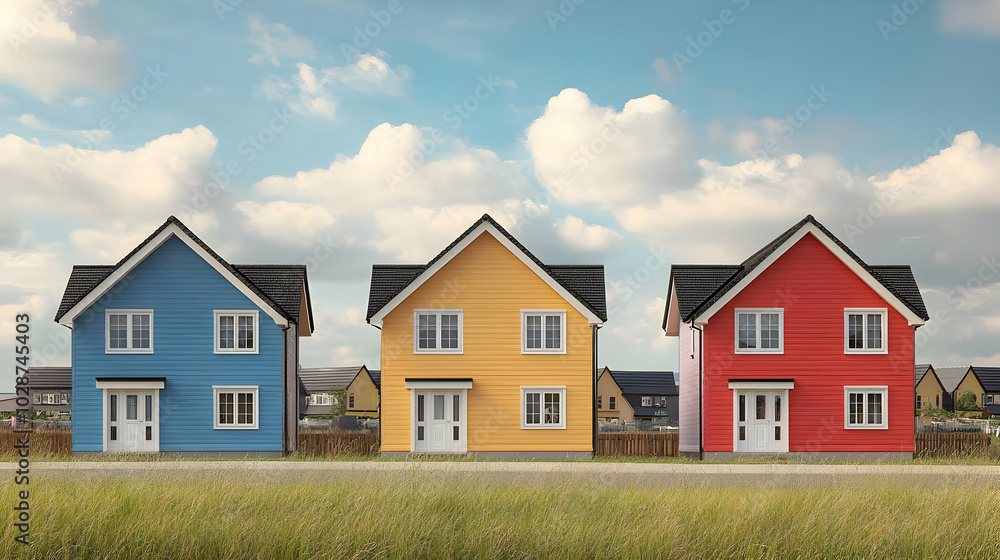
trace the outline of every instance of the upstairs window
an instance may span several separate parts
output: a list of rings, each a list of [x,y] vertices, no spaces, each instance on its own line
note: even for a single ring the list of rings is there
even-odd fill
[[[106,353],[153,353],[153,310],[116,310],[108,309],[106,313]]]
[[[783,309],[778,308],[774,309],[737,309],[735,320],[736,333],[735,338],[735,352],[739,354],[748,353],[760,353],[779,354],[783,353]]]
[[[845,309],[845,353],[887,353],[885,335],[887,320],[887,309]]]
[[[565,354],[565,330],[566,314],[565,310],[522,310],[522,353],[534,353]]]
[[[226,311],[218,310],[214,312],[215,318],[215,353],[258,353],[258,311]]]
[[[609,409],[612,410],[616,410],[616,397],[612,396],[610,397],[609,398]]]
[[[461,354],[463,350],[463,310],[414,310],[414,353],[441,354]]]

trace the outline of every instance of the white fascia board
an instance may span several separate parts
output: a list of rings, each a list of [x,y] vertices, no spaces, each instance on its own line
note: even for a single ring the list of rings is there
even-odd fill
[[[135,390],[149,390],[164,389],[165,382],[161,380],[141,381],[96,381],[96,389],[112,389]]]
[[[405,389],[432,390],[451,390],[472,389],[473,382],[465,380],[456,380],[452,381],[446,380],[413,380],[405,382]]]
[[[218,272],[228,281],[283,328],[288,327],[288,321],[277,311],[256,294],[244,283],[223,266],[202,247],[181,230],[176,224],[171,223],[139,251],[92,290],[60,319],[59,324],[72,328],[74,321],[78,317],[126,276],[172,236],[176,236]]]
[[[808,222],[797,231],[719,300],[693,320],[695,324],[704,324],[772,264],[807,234],[811,234],[884,300],[901,314],[908,322],[908,326],[918,326],[924,324],[924,320],[918,316],[867,271],[845,252],[840,246],[813,224]]]
[[[754,381],[731,381],[727,384],[729,389],[742,390],[789,390],[794,389],[794,381]]]
[[[679,336],[680,323],[679,306],[675,283],[672,282],[669,288],[669,292],[666,311],[667,319],[665,335],[669,337],[675,337]]]
[[[592,325],[602,326],[603,322],[581,302],[571,294],[560,284],[501,233],[489,222],[485,221],[460,242],[415,279],[403,290],[372,316],[369,323],[381,327],[384,317],[414,292],[445,265],[481,235],[485,233],[489,233],[573,307],[587,318],[588,322]]]

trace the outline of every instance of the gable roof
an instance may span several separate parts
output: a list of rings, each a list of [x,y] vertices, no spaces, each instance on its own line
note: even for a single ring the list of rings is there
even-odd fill
[[[706,320],[770,264],[807,233],[811,233],[885,299],[914,324],[921,324],[929,318],[911,270],[907,265],[869,266],[811,215],[807,216],[738,265],[675,265],[671,267],[670,283],[662,327],[666,331],[671,309],[672,297],[676,292],[677,310],[681,321],[690,322],[696,319]]]
[[[607,320],[607,315],[603,266],[546,265],[538,259],[489,215],[485,214],[425,265],[373,265],[368,309],[366,321],[378,324],[384,316],[470,243],[484,233],[489,233],[508,249],[593,323],[601,323]]]
[[[971,366],[974,371],[976,376],[986,392],[993,393],[1000,393],[1000,367]]]
[[[960,366],[958,367],[947,367],[935,368],[935,372],[945,391],[949,393],[953,393],[961,382],[966,376],[971,366]]]
[[[301,383],[307,393],[324,393],[336,389],[345,389],[359,373],[364,366],[349,366],[347,367],[305,368],[299,368],[298,375]]]
[[[68,326],[84,311],[170,237],[175,236],[183,241],[280,324],[284,326],[290,320],[300,325],[301,305],[304,293],[308,323],[312,329],[312,313],[308,290],[307,272],[304,265],[231,265],[224,260],[174,216],[170,216],[163,224],[127,255],[114,265],[78,265],[73,268],[54,320]]]
[[[32,366],[28,368],[28,375],[30,379],[30,388],[32,391],[38,389],[46,389],[71,388],[72,368],[70,367]]]
[[[665,371],[632,371],[608,370],[623,393],[648,395],[671,396],[678,395],[678,388],[675,381],[673,372]]]

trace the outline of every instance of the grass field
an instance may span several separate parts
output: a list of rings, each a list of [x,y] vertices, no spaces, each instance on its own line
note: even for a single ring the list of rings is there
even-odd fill
[[[855,558],[994,558],[1000,548],[1000,481],[922,483],[899,478],[865,478],[829,485],[696,485],[679,482],[670,486],[564,476],[542,481],[490,475],[445,475],[423,472],[277,480],[256,476],[216,478],[205,475],[177,475],[153,480],[142,477],[115,480],[36,477],[32,482],[32,547],[15,544],[13,528],[7,523],[0,549],[0,557],[55,558],[519,558],[730,558],[834,557]],[[13,503],[15,486],[4,480],[0,493]]]

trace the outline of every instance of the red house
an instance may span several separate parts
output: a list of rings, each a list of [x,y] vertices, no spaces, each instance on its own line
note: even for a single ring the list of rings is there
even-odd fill
[[[727,458],[749,453],[781,454],[837,459],[859,457],[911,458],[914,448],[912,409],[915,330],[929,318],[909,266],[872,266],[862,260],[810,215],[738,265],[674,265],[671,269],[663,327],[667,336],[679,337],[679,404],[680,450],[685,456]]]

